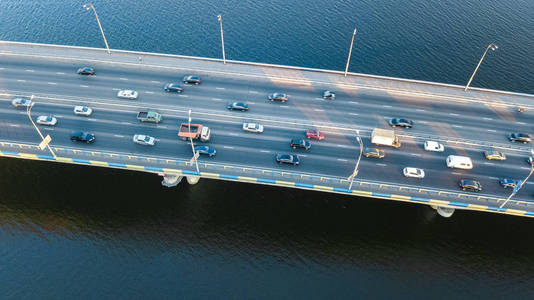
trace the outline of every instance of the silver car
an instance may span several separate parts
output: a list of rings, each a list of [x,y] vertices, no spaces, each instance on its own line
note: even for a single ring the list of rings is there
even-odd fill
[[[154,146],[156,141],[155,138],[147,135],[146,135],[137,134],[133,136],[133,141],[138,144],[145,145]]]
[[[57,120],[55,117],[51,116],[39,116],[36,121],[38,124],[45,125],[54,126],[57,124]]]
[[[118,97],[121,98],[127,99],[134,100],[138,98],[138,92],[133,90],[120,90],[117,94]]]
[[[246,131],[256,133],[262,133],[264,129],[263,125],[262,125],[255,123],[243,123],[243,130]]]
[[[93,110],[91,108],[84,106],[75,106],[74,108],[74,112],[76,115],[80,115],[89,116],[92,114]]]
[[[15,107],[27,107],[32,106],[32,101],[28,99],[18,98],[16,98],[12,100],[12,105]]]

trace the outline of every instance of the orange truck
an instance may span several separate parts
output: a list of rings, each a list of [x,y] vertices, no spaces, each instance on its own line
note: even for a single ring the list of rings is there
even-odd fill
[[[199,139],[203,142],[205,142],[209,141],[211,133],[209,127],[198,124],[182,123],[179,130],[178,135],[180,137],[184,140],[191,139]]]

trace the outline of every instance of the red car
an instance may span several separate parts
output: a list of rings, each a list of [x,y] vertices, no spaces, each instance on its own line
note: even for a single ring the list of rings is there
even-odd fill
[[[310,129],[306,131],[306,137],[309,139],[323,140],[324,138],[324,133],[314,129]]]

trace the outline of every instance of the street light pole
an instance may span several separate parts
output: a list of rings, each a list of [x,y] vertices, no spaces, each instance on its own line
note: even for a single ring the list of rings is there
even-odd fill
[[[480,66],[487,53],[489,49],[495,50],[498,49],[498,46],[492,43],[490,43],[484,52],[478,64],[468,82],[464,90],[465,91],[467,91],[472,81]]]
[[[42,134],[39,129],[36,125],[31,116],[31,110],[35,102],[33,102],[34,95],[32,95],[30,99],[31,103],[30,105],[26,107],[27,109],[27,115],[30,121],[37,132],[43,141],[44,141],[45,137]],[[51,153],[54,158],[56,158],[56,155],[48,143],[47,146],[47,147]]]
[[[193,140],[191,134],[191,120],[192,122],[191,115],[191,109],[189,109],[188,114],[188,120],[190,137],[190,141],[192,149],[193,154],[193,158],[195,162],[197,173],[199,173],[200,175],[198,163],[196,156],[197,154],[194,149]]]
[[[357,31],[356,27],[353,32],[351,43],[350,47],[347,61],[344,75],[346,78],[348,70],[351,57],[352,50],[354,41]]]
[[[359,130],[356,130],[357,136],[356,138],[358,142],[360,147],[360,151],[359,156],[354,169],[353,173],[349,178],[350,182],[349,189],[350,191],[354,182],[354,179],[357,175],[359,171],[359,165],[363,152],[363,143],[359,134]]]
[[[222,16],[220,13],[217,17],[220,24],[220,30],[221,38],[222,50],[223,60],[223,64],[226,64],[225,55],[224,41],[223,30]]]
[[[514,189],[510,195],[503,203],[500,207],[501,208],[503,208],[506,204],[507,202],[511,200],[511,199],[522,187],[529,179],[534,172],[534,165],[532,165],[529,173],[526,178],[522,181],[518,187]],[[534,155],[534,150],[531,150],[531,154]]]
[[[87,10],[92,9],[94,13],[99,27],[103,38],[104,40],[108,55],[109,54],[111,54],[110,51],[108,43],[106,38],[102,27],[97,13],[92,3],[88,3],[90,4],[84,4],[83,7]]]

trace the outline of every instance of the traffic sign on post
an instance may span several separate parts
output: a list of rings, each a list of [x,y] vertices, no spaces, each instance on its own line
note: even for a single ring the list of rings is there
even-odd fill
[[[39,145],[38,147],[42,150],[44,150],[48,145],[51,141],[51,139],[50,135],[47,135],[42,141]]]

